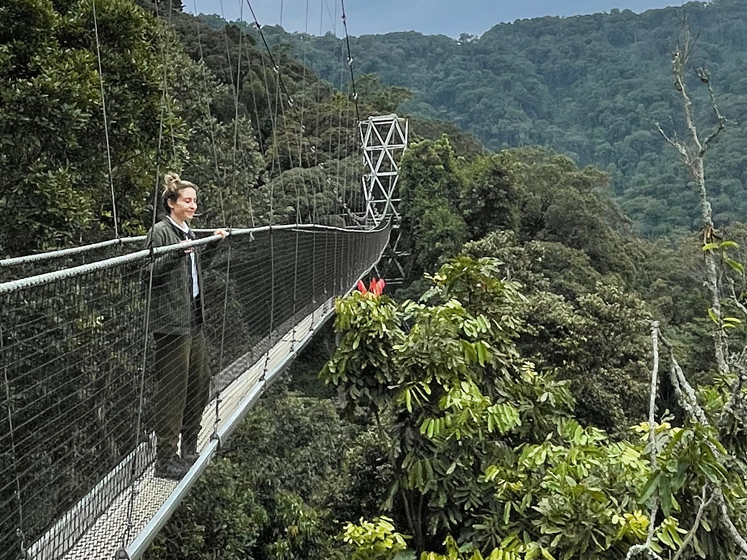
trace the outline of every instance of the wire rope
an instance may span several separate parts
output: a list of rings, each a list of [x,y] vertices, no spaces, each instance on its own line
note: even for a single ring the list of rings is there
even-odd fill
[[[357,151],[359,136],[357,132],[360,126],[361,120],[359,105],[358,94],[356,85],[354,67],[350,41],[350,36],[348,30],[346,9],[344,0],[341,0],[342,19],[345,37],[345,44],[347,48],[347,65],[349,69],[351,89],[351,98],[354,104],[356,121],[356,132],[354,136],[353,152]],[[355,195],[353,196],[353,211],[352,215],[355,219],[356,211],[359,208],[360,202],[356,204]],[[356,190],[360,196],[359,201],[365,198],[362,188]],[[360,224],[356,219],[356,225]],[[360,143],[361,149],[363,148],[362,143]],[[366,212],[364,207],[363,212]]]
[[[108,122],[102,65],[101,51],[98,27],[96,4],[96,0],[92,0],[92,10],[97,57],[100,89],[101,96],[107,158],[108,168],[108,177],[110,185],[115,236],[116,239],[120,239],[118,221],[118,215],[113,178],[112,162]]]
[[[305,193],[307,201],[307,210],[309,222],[316,223],[316,187],[321,187],[317,173],[316,162],[318,158],[317,151],[315,147],[309,143],[306,147],[308,165],[315,171],[310,174],[311,188],[311,200],[309,200],[309,193],[307,188]],[[310,0],[306,0],[305,7],[305,19],[303,39],[304,44],[303,55],[302,98],[300,115],[302,130],[302,134],[306,129],[306,122],[304,113],[307,99],[306,91],[309,35],[308,34]],[[303,141],[303,137],[299,143],[299,152],[300,158],[302,161]],[[317,123],[320,110],[318,102],[316,106]],[[317,135],[314,137],[318,138],[318,124],[317,127]],[[317,178],[315,183],[314,179],[315,175]],[[318,89],[318,79],[317,81],[317,91]],[[314,161],[313,167],[312,160]]]
[[[239,22],[239,37],[235,87],[233,91],[235,101],[233,151],[232,155],[233,175],[232,188],[229,196],[236,192],[236,181],[238,176],[237,163],[239,128],[239,93],[241,85],[241,68],[242,44],[244,33],[242,29],[243,17],[243,2],[239,0],[240,17]],[[219,359],[219,371],[223,371],[225,352],[225,339],[227,323],[227,317],[233,248],[233,239],[229,234],[228,243],[224,293],[223,298],[223,314],[221,324]],[[212,381],[215,392],[215,417],[213,431],[213,438],[217,437],[218,425],[220,418],[221,390],[214,375]],[[227,225],[230,233],[233,226],[235,204],[231,204],[230,217]],[[230,64],[230,54],[229,56],[229,71],[233,77],[233,70]],[[221,1],[221,10],[224,8]]]
[[[346,10],[345,9],[345,4],[344,0],[341,0],[342,18],[345,36],[345,40],[347,47],[347,63],[350,71],[350,75],[352,91],[352,98],[355,104],[356,116],[359,123],[361,121],[359,108],[358,97],[353,66],[353,58],[351,52],[350,39],[348,31]]]
[[[18,514],[18,526],[16,532],[20,540],[19,544],[21,549],[21,557],[26,558],[26,544],[25,544],[23,504],[17,454],[16,450],[15,433],[13,419],[13,410],[7,365],[3,367],[3,373],[6,399],[7,415],[11,448],[11,461],[13,465],[15,490]],[[4,340],[2,324],[0,324],[0,355],[4,354]]]
[[[251,56],[247,55],[248,68],[249,74],[251,77],[251,88],[253,105],[256,122],[256,130],[259,148],[261,153],[264,155],[264,144],[261,126],[259,119],[259,112],[256,93],[254,85],[254,75],[251,64]],[[250,51],[249,45],[246,50]],[[260,58],[261,60],[261,53]]]
[[[152,245],[150,251],[148,281],[148,286],[143,324],[143,335],[141,368],[139,386],[138,407],[135,428],[135,441],[139,441],[142,428],[143,406],[145,391],[145,382],[147,369],[148,347],[154,273],[155,256]],[[159,119],[159,128],[156,155],[156,164],[151,228],[156,225],[159,187],[160,181],[160,163],[162,150],[164,121],[167,99],[166,49],[165,48],[166,34],[165,32],[161,41],[162,73],[162,101]],[[130,480],[131,490],[127,506],[126,527],[122,537],[120,550],[124,550],[130,540],[130,535],[134,527],[134,506],[138,492],[134,480],[136,475],[135,467],[140,446],[135,447],[135,459],[132,463],[130,474]],[[155,2],[156,15],[158,19],[158,2]]]
[[[246,0],[254,21],[255,26],[258,31],[267,52],[272,68],[276,75],[275,100],[274,110],[270,97],[269,81],[267,77],[267,69],[263,55],[260,55],[270,118],[271,122],[272,138],[270,142],[270,155],[269,202],[269,228],[270,290],[268,339],[273,345],[273,339],[275,308],[275,258],[273,224],[274,220],[274,202],[275,168],[276,164],[281,167],[278,161],[277,120],[280,103],[280,88],[284,86],[280,72],[265,37],[255,12],[250,1]],[[265,356],[262,373],[264,380],[269,372],[269,351]]]
[[[344,80],[345,71],[344,64],[340,65],[340,90],[337,133],[337,162],[336,171],[335,192],[341,207],[339,213],[341,218],[346,222],[345,215],[347,210],[345,200],[345,192],[340,193],[341,173],[343,169],[342,156],[342,140],[343,118],[343,113],[346,102],[347,96],[343,96],[343,92],[345,87]],[[341,63],[344,59],[344,55],[342,47],[340,54],[341,58]],[[337,5],[335,2],[335,22],[337,14]],[[335,28],[335,38],[336,36],[336,26]]]
[[[221,177],[219,165],[217,147],[215,139],[215,120],[212,116],[209,103],[207,104],[206,117],[209,123],[209,130],[213,159],[219,195],[219,201],[221,213],[224,223],[226,222],[225,215],[225,210],[222,192],[225,181],[225,177]],[[199,62],[202,73],[206,97],[209,95],[208,72],[204,57],[200,27],[201,25],[200,21],[196,20],[197,37],[198,39]],[[196,14],[197,8],[196,0],[192,0]]]

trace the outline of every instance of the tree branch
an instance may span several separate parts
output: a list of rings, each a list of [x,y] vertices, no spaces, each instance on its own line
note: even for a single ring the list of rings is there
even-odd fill
[[[651,464],[652,470],[657,470],[657,465],[656,426],[655,421],[656,401],[656,397],[658,393],[658,379],[659,357],[658,347],[659,329],[659,322],[654,320],[651,330],[653,353],[653,362],[649,408],[649,441],[651,448]],[[646,546],[650,547],[654,537],[656,517],[658,512],[658,493],[650,512],[650,519]]]
[[[704,411],[699,404],[694,390],[687,380],[674,355],[674,349],[667,339],[659,332],[658,336],[661,342],[668,350],[671,364],[670,374],[672,383],[677,397],[680,404],[689,415],[705,426],[709,426],[710,424]]]
[[[698,76],[703,83],[706,84],[709,93],[711,104],[716,116],[718,123],[717,127],[705,140],[699,153],[699,157],[703,157],[710,143],[716,139],[719,134],[723,131],[727,120],[721,113],[717,105],[714,92],[710,80],[710,75],[708,71],[700,67],[697,71]]]
[[[703,513],[710,504],[713,499],[713,494],[706,502],[706,486],[704,486],[701,493],[701,503],[692,526],[687,535],[682,545],[675,555],[672,560],[679,560],[682,555],[689,545],[695,536],[697,529],[699,528]]]
[[[672,56],[672,67],[675,88],[682,98],[685,121],[689,138],[685,143],[668,138],[657,122],[657,128],[679,152],[699,190],[702,226],[704,234],[704,243],[708,243],[714,229],[712,218],[712,209],[708,197],[705,183],[704,156],[709,143],[715,139],[723,128],[726,121],[718,109],[707,72],[699,68],[698,73],[701,80],[708,85],[711,96],[711,104],[716,112],[719,123],[718,128],[702,143],[698,134],[693,103],[688,93],[685,77],[692,52],[697,39],[692,37],[686,15],[681,20],[681,34]],[[712,310],[716,317],[718,325],[714,335],[714,347],[719,373],[728,373],[728,366],[726,342],[721,322],[721,310],[717,268],[713,255],[708,251],[705,256],[706,264],[706,284],[712,299]]]
[[[653,121],[658,131],[665,140],[668,143],[676,149],[680,153],[684,161],[689,167],[690,163],[689,155],[685,147],[682,143],[675,139],[670,138],[665,132],[658,121]]]
[[[743,554],[747,555],[747,542],[742,536],[732,521],[730,517],[725,499],[721,490],[717,486],[714,490],[713,496],[719,509],[721,523],[727,531],[734,542],[741,550]]]
[[[693,45],[689,28],[686,19],[683,23],[682,39],[672,56],[672,64],[675,81],[675,87],[682,97],[686,123],[692,141],[697,148],[698,154],[702,148],[695,123],[694,110],[692,102],[687,92],[687,87],[685,81],[686,68],[691,54]]]
[[[679,403],[688,414],[704,426],[708,427],[710,424],[703,410],[697,402],[697,397],[692,387],[688,382],[674,356],[673,347],[659,332],[659,338],[663,345],[669,350],[671,362],[671,379]],[[747,556],[747,540],[741,535],[731,519],[726,502],[721,489],[717,485],[713,491],[713,497],[719,509],[720,521],[735,544],[741,549],[743,554]],[[723,455],[712,442],[707,443],[715,458],[721,463],[720,459]]]
[[[731,298],[732,300],[740,311],[747,316],[747,308],[739,300],[736,294],[734,287],[734,282],[732,278],[728,278],[729,286],[730,284]]]
[[[643,554],[647,557],[654,560],[663,560],[662,557],[657,554],[647,545],[634,545],[629,549],[627,554],[624,560],[631,560],[639,555]]]

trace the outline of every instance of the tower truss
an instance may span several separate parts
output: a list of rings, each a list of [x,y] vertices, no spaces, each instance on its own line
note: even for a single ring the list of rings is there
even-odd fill
[[[401,284],[405,278],[403,261],[407,254],[401,250],[401,215],[399,209],[400,198],[398,193],[399,163],[408,146],[409,124],[407,120],[394,114],[372,117],[360,123],[360,128],[365,162],[368,172],[362,179],[365,198],[365,222],[368,227],[377,227],[383,220],[392,219],[392,230],[390,240],[380,262],[376,267],[376,275],[385,278],[389,284]]]

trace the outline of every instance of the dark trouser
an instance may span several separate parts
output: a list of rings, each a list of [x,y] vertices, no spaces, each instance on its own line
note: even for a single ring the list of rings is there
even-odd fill
[[[198,327],[189,335],[171,335],[155,333],[155,366],[158,383],[158,389],[155,414],[157,443],[157,455],[159,460],[168,459],[177,453],[178,435],[182,433],[182,446],[187,442],[196,443],[200,429],[202,414],[209,397],[209,385],[210,375],[205,341],[202,329]]]

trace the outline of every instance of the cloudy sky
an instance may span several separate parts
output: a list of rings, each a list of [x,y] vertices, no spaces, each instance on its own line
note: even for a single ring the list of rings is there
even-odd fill
[[[638,13],[649,9],[681,5],[682,1],[664,0],[345,0],[350,35],[359,35],[413,30],[428,34],[444,34],[456,38],[463,32],[480,35],[499,22],[510,22],[518,19],[539,17],[547,15],[567,16],[608,11],[614,8],[632,10]],[[306,31],[316,34],[337,30],[341,34],[340,0],[249,0],[261,24],[282,24],[288,31]],[[216,13],[230,20],[240,20],[243,6],[243,19],[250,21],[251,17],[246,0],[182,0],[187,11],[201,13]]]

